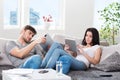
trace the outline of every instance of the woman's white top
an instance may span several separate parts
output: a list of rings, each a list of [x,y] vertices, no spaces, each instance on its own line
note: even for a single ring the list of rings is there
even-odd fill
[[[83,48],[85,54],[89,55],[90,57],[94,57],[95,51],[101,46],[98,45],[94,45],[94,46],[86,48]],[[90,63],[87,59],[87,58],[82,55],[83,54],[78,54],[80,55],[77,55],[76,59],[80,61],[82,61],[86,64],[87,68],[89,67]]]

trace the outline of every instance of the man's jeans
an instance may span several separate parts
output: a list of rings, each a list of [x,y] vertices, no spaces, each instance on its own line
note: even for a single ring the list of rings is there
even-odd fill
[[[42,60],[40,56],[41,55],[34,55],[32,56],[25,61],[24,64],[21,65],[20,68],[26,68],[39,69],[42,62]]]

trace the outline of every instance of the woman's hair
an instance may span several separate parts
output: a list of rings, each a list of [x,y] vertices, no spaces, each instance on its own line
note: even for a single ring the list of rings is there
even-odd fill
[[[85,39],[87,32],[91,32],[92,34],[92,42],[91,46],[98,45],[100,44],[99,39],[99,33],[97,29],[95,28],[88,28],[85,33],[82,43],[82,45],[87,45],[87,44]]]
[[[29,30],[33,32],[35,34],[37,34],[36,30],[31,26],[30,25],[26,25],[24,28],[24,30]]]

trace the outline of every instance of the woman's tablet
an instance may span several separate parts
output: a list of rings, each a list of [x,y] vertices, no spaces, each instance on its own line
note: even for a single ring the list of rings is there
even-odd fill
[[[70,50],[77,53],[77,49],[75,40],[69,39],[65,39],[65,44],[68,44],[70,46]]]

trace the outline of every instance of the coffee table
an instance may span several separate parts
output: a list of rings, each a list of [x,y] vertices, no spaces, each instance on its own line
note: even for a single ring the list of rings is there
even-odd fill
[[[2,80],[71,80],[71,77],[67,75],[63,74],[57,74],[55,70],[51,69],[11,69],[9,70],[3,70],[2,73]]]

